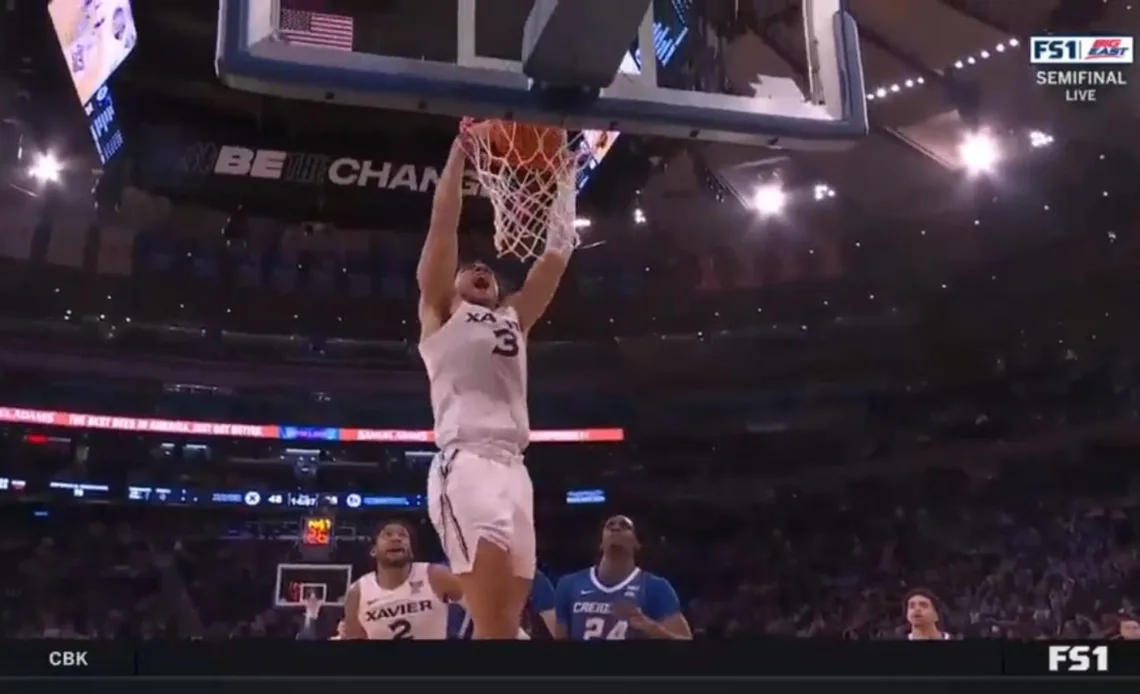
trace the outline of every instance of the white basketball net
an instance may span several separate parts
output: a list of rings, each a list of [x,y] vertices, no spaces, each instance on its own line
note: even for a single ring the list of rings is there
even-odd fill
[[[587,160],[580,152],[580,136],[567,139],[566,131],[558,129],[537,129],[543,138],[557,138],[557,144],[544,142],[528,157],[522,156],[513,139],[503,143],[502,133],[511,131],[512,124],[487,121],[480,123],[466,121],[460,126],[468,135],[466,150],[481,185],[486,192],[494,208],[495,248],[500,256],[514,256],[524,261],[541,256],[546,250],[568,255],[579,243],[576,207],[577,175]],[[492,134],[496,128],[500,129],[498,138]],[[559,154],[555,156],[547,153],[556,149]],[[509,151],[500,150],[505,145]]]

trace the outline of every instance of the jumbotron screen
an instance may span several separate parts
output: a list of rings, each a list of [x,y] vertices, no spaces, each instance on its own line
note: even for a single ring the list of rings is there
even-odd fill
[[[84,111],[100,162],[105,165],[124,145],[108,81],[135,48],[138,37],[130,0],[50,0],[48,8],[54,30],[72,82]]]
[[[81,104],[87,104],[135,48],[137,41],[137,32],[129,0],[50,0],[48,7],[55,33],[66,60],[71,79]]]

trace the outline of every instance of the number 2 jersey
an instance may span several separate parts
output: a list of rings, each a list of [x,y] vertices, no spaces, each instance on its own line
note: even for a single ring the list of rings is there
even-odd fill
[[[570,640],[622,640],[642,638],[625,620],[618,617],[615,607],[618,603],[627,602],[637,607],[650,620],[661,622],[678,614],[681,610],[675,590],[667,580],[636,568],[623,580],[608,586],[599,581],[595,567],[564,576],[559,580],[555,592],[555,606],[557,622],[566,630]]]
[[[435,443],[442,450],[464,444],[478,455],[480,445],[513,453],[521,453],[529,441],[529,419],[527,407],[527,369],[525,336],[521,329],[516,311],[511,306],[493,310],[462,301],[453,314],[439,330],[421,342],[419,348],[429,377],[431,400],[435,424]]]
[[[379,586],[375,572],[371,572],[356,581],[360,594],[359,609],[359,620],[369,640],[441,640],[447,638],[448,618],[448,606],[432,589],[428,576],[428,563],[418,562],[413,564],[408,579],[396,589],[387,590]]]

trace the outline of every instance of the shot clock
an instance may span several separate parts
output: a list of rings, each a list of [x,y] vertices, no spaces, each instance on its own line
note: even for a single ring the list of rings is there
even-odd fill
[[[302,518],[299,536],[299,541],[302,557],[307,561],[325,560],[330,556],[335,545],[335,525],[332,517],[328,515],[310,515]]]
[[[336,538],[334,516],[326,511],[319,511],[301,518],[297,545],[302,563],[278,564],[274,603],[282,607],[295,607],[305,604],[307,599],[315,598],[322,604],[343,605],[348,589],[352,582],[352,565],[326,563],[332,558]]]

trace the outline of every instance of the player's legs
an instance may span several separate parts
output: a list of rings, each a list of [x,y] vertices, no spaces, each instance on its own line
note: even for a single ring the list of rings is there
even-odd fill
[[[519,615],[515,613],[512,602],[514,565],[511,549],[514,533],[512,487],[512,466],[466,452],[449,451],[438,456],[432,465],[428,483],[429,513],[454,573],[463,587],[465,604],[473,622],[475,639],[516,639],[519,627]]]
[[[511,547],[512,571],[513,576],[509,583],[510,589],[509,604],[518,624],[522,624],[522,618],[531,590],[532,583],[536,568],[536,538],[533,508],[533,489],[528,469],[522,464],[511,467],[511,495],[513,503],[512,519],[514,530],[513,541]]]
[[[471,615],[473,624],[473,639],[516,639],[519,628],[519,619],[514,615],[511,603],[511,560],[509,552],[484,539],[480,539],[475,550],[475,561],[470,572],[456,575],[464,590],[464,600]]]

